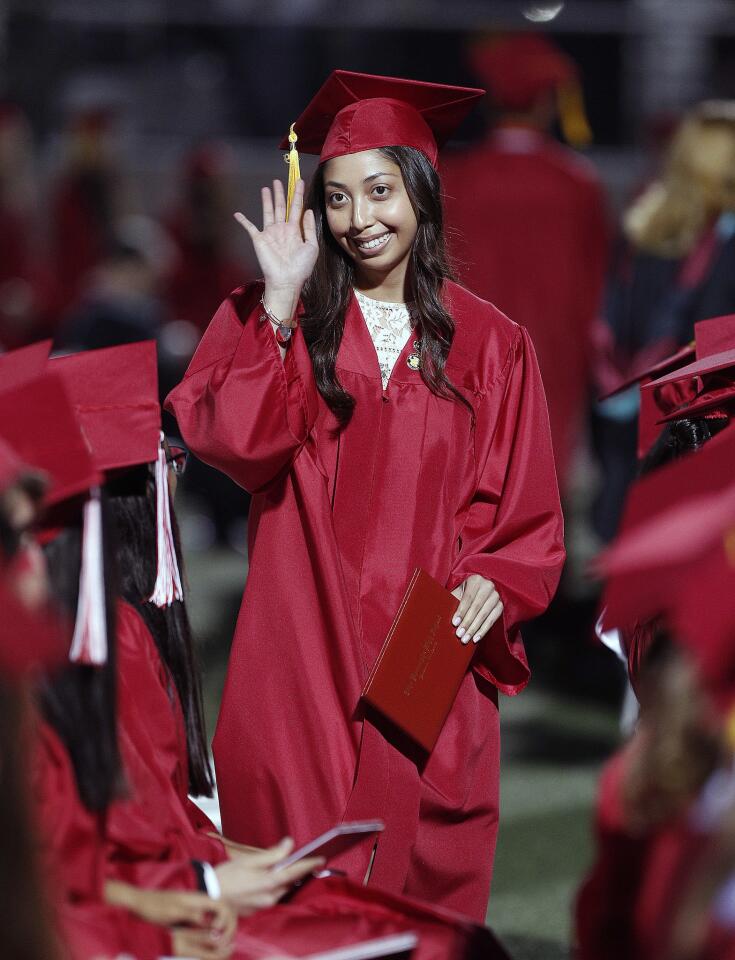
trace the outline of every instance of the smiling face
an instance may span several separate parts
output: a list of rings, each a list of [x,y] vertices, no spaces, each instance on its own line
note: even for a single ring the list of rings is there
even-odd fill
[[[363,279],[372,285],[390,280],[404,282],[408,259],[419,225],[398,165],[376,149],[331,159],[324,166],[324,199],[328,226],[335,240],[354,262],[358,280]]]

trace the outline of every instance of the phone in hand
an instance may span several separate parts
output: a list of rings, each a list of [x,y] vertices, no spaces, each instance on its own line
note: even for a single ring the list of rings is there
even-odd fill
[[[380,820],[342,822],[293,852],[287,857],[275,865],[272,869],[276,871],[283,869],[305,858],[316,857],[324,858],[325,862],[344,852],[371,834],[376,834],[382,831],[386,825]]]

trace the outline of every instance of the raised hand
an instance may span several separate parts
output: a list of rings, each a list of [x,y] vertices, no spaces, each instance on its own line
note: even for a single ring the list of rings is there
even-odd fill
[[[255,253],[265,280],[265,296],[270,310],[280,319],[288,321],[294,310],[303,284],[312,272],[318,253],[315,218],[312,209],[303,213],[304,191],[303,179],[297,182],[289,217],[286,219],[286,199],[282,182],[274,179],[273,188],[265,187],[261,190],[263,218],[263,230],[259,229],[239,211],[234,216],[251,237]]]

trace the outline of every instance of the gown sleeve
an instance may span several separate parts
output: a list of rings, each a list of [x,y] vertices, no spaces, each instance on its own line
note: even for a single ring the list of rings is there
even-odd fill
[[[300,330],[294,333],[283,361],[269,322],[261,318],[262,282],[239,288],[223,302],[211,322],[182,381],[167,397],[165,407],[175,415],[184,439],[200,459],[223,472],[251,493],[264,488],[294,461],[315,422],[318,406],[318,395],[308,352]]]
[[[479,645],[473,666],[476,671],[508,696],[519,693],[527,684],[530,674],[520,633],[520,624],[544,611],[556,590],[564,560],[563,526],[545,398],[536,357],[526,329],[518,328],[501,376],[481,400],[476,422],[478,481],[472,502],[460,533],[461,547],[447,586],[452,590],[474,573],[494,582],[504,606],[503,614]]]

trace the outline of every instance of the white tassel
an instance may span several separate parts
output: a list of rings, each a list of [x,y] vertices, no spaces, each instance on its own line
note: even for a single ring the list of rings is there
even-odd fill
[[[163,432],[161,433],[159,451],[155,466],[157,529],[157,575],[154,589],[149,601],[160,607],[170,606],[173,601],[184,599],[174,542],[170,511],[168,476]]]
[[[80,575],[79,594],[75,626],[69,658],[74,663],[98,666],[105,664],[107,657],[107,628],[105,594],[102,523],[102,514],[99,488],[93,488],[89,500],[84,504],[83,519],[81,569]]]

